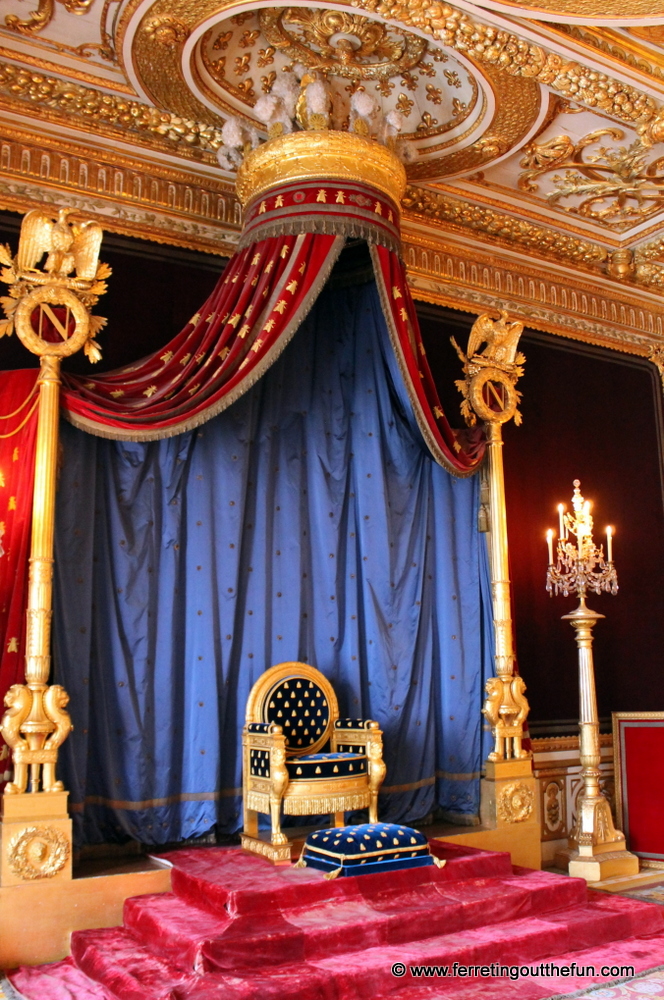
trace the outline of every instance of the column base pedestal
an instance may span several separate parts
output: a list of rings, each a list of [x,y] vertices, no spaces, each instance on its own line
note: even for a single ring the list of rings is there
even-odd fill
[[[68,791],[55,792],[24,793],[13,795],[3,794],[0,809],[0,887],[33,884],[41,881],[57,881],[72,880],[72,825],[67,810]]]
[[[592,855],[581,855],[578,849],[568,848],[557,853],[555,859],[557,867],[566,868],[570,876],[583,878],[588,882],[598,882],[608,878],[637,875],[639,871],[639,861],[638,857],[625,849],[626,845],[624,839],[610,844],[594,846]]]
[[[480,812],[483,825],[490,827],[498,827],[527,822],[538,823],[538,808],[537,785],[532,769],[532,760],[528,758],[486,762],[485,778],[481,781],[481,801]]]

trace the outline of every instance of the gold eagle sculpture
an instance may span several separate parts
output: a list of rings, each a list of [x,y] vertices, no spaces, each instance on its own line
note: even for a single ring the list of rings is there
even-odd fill
[[[525,359],[522,353],[517,351],[518,342],[523,330],[523,323],[519,321],[507,322],[508,312],[499,309],[499,320],[493,320],[488,313],[481,314],[472,325],[465,354],[452,336],[451,341],[463,365],[464,379],[455,380],[455,384],[463,396],[461,412],[468,426],[475,426],[478,413],[484,421],[494,422],[499,419],[503,422],[513,416],[516,424],[521,424],[521,415],[516,406],[521,396],[514,387],[517,380],[522,376]],[[490,382],[503,385],[503,406],[498,407],[483,400],[485,386]]]
[[[69,223],[68,218],[70,210],[61,208],[55,220],[41,210],[35,209],[25,214],[21,227],[19,249],[16,263],[19,272],[34,272],[44,255],[48,255],[42,269],[55,278],[66,278],[75,271],[76,278],[85,281],[94,281],[97,271],[98,259],[103,233],[102,227],[92,220],[79,223]]]
[[[512,365],[516,362],[517,347],[523,328],[523,322],[507,322],[508,313],[503,310],[499,310],[500,318],[493,321],[488,314],[481,314],[473,325],[469,337],[467,348],[467,355],[469,359],[479,354],[485,359],[501,365]],[[487,345],[483,350],[479,351],[483,344]]]
[[[100,346],[94,338],[106,323],[106,319],[90,312],[107,288],[105,280],[111,273],[111,268],[98,260],[103,234],[102,226],[94,220],[70,220],[73,209],[60,209],[56,215],[43,208],[29,211],[22,220],[18,252],[14,258],[9,246],[0,244],[0,280],[9,286],[9,295],[0,297],[0,306],[6,318],[0,320],[0,337],[12,335],[15,327],[21,339],[33,353],[67,356],[82,347],[89,360],[94,363],[102,358]],[[58,353],[53,342],[42,340],[29,314],[28,305],[47,313],[52,306],[63,306],[78,314],[78,338],[63,333]]]

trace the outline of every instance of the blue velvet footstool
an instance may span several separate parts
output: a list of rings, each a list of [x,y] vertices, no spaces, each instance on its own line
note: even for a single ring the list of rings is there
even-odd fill
[[[440,867],[444,864],[430,854],[427,838],[422,833],[406,826],[387,823],[374,823],[328,829],[314,832],[307,837],[297,866],[314,868],[327,872],[326,877],[331,878],[392,871],[407,868],[421,867],[436,864]]]

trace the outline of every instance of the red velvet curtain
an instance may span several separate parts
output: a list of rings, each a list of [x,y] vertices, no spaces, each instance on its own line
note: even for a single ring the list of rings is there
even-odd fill
[[[202,424],[227,407],[255,383],[285,348],[319,294],[343,246],[343,236],[304,234],[272,237],[242,249],[232,258],[210,297],[179,334],[164,349],[136,364],[95,379],[64,376],[63,406],[72,423],[95,434],[117,439],[150,440],[172,436]]]
[[[323,287],[344,245],[343,235],[304,233],[268,237],[243,248],[232,258],[211,296],[186,326],[163,350],[133,365],[95,379],[64,377],[63,407],[73,424],[94,434],[117,439],[149,440],[172,436],[197,426],[226,408],[259,379],[286,346]],[[422,434],[435,459],[458,477],[474,473],[485,451],[482,434],[453,431],[443,412],[428,365],[403,264],[391,247],[372,245],[372,259],[388,329]]]
[[[37,422],[38,374],[35,370],[0,372],[0,398],[3,402],[0,417],[0,524],[2,530],[0,544],[0,705],[10,685],[24,681],[25,633],[34,469],[34,458]],[[0,739],[0,785],[9,778],[9,762],[8,749]]]

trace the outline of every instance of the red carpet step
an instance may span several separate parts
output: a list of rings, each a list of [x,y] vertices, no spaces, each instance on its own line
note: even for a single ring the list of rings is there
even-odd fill
[[[60,963],[68,992],[44,992],[44,977],[57,978],[54,967],[20,970],[11,979],[28,1000],[245,1000],[366,1000],[394,995],[394,1000],[409,1000],[417,995],[464,1000],[470,985],[463,979],[440,980],[434,985],[392,975],[392,964],[419,965],[524,965],[555,956],[577,955],[612,947],[656,964],[664,962],[664,910],[656,905],[590,891],[583,880],[512,867],[507,853],[485,852],[434,841],[431,848],[447,861],[445,868],[429,867],[327,881],[318,870],[274,867],[262,859],[233,850],[210,848],[177,851],[163,856],[172,866],[172,892],[126,900],[123,927],[75,933],[72,937],[72,963]],[[566,991],[569,981],[561,982],[548,994],[542,982],[475,981],[476,996],[517,996],[524,1000]],[[652,934],[657,945],[647,947],[641,941]],[[80,981],[80,996],[68,980]]]

